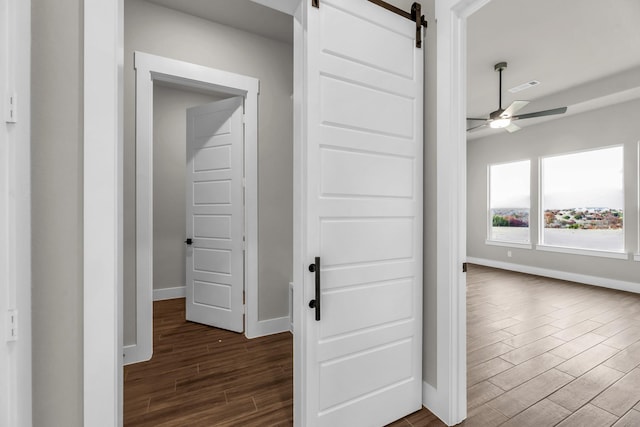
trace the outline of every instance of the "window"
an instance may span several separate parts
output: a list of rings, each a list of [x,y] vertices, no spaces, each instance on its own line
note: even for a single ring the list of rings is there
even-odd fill
[[[525,244],[530,244],[529,222],[530,206],[530,160],[521,161],[502,164],[489,165],[489,208],[488,241],[505,242]]]
[[[616,252],[624,252],[623,215],[624,198],[623,183],[623,146],[616,146],[601,149],[543,158],[541,160],[541,244],[549,246]]]

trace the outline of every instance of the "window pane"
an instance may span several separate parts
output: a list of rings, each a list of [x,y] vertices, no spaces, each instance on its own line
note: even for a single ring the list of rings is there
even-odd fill
[[[573,248],[609,251],[624,251],[623,216],[623,148],[619,146],[572,154],[542,158],[542,194],[543,224],[542,243],[546,245]]]
[[[489,173],[490,178],[489,199],[490,210],[489,221],[489,240],[506,242],[525,243],[530,243],[529,224],[530,198],[530,160],[522,161],[490,166]]]

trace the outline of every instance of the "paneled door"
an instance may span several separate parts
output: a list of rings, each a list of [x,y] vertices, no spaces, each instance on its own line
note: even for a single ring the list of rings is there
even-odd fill
[[[294,204],[300,209],[298,238],[302,254],[294,288],[303,291],[301,315],[295,325],[295,365],[299,366],[295,384],[303,399],[295,404],[296,426],[381,426],[422,408],[422,307],[423,51],[416,47],[416,23],[364,0],[319,0],[319,7],[313,7],[310,0],[303,0],[296,16],[296,52],[298,56],[296,72],[300,100],[299,133],[301,141],[296,178],[301,182]]]
[[[194,107],[187,110],[186,237],[186,316],[187,320],[238,332],[243,332],[244,315],[243,296],[244,285],[243,236],[244,225],[243,174],[243,97],[234,97],[202,106]]]

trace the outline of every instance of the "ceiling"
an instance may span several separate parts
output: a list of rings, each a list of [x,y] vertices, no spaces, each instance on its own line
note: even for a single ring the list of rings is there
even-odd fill
[[[152,3],[229,26],[283,42],[293,44],[293,20],[290,14],[280,12],[261,4],[272,4],[281,11],[291,13],[295,6],[297,0],[145,0]],[[387,2],[405,10],[409,11],[413,0],[387,0]]]
[[[291,16],[248,0],[146,0],[149,2],[211,21],[236,28],[282,42],[292,44],[293,20]]]
[[[468,19],[468,90],[467,109],[469,117],[485,117],[498,108],[498,74],[494,70],[494,64],[503,61],[508,62],[508,67],[503,73],[503,109],[513,100],[533,100],[521,113],[556,107],[569,106],[571,111],[570,101],[578,98],[569,96],[572,90],[584,90],[590,83],[623,71],[640,67],[640,1],[632,0],[605,1],[599,0],[493,0]],[[539,80],[541,84],[513,95],[507,89],[532,80]],[[544,105],[549,96],[555,98],[556,105]],[[530,124],[546,119],[531,119],[517,124]],[[493,132],[505,132],[502,130],[487,130],[469,134]],[[560,93],[565,94],[565,98],[556,95]]]
[[[631,72],[627,79],[639,81],[626,84],[640,86],[640,0],[617,0],[613,1],[593,0],[492,0],[468,19],[468,89],[467,108],[469,117],[484,117],[498,108],[498,75],[494,70],[494,63],[508,61],[508,67],[503,73],[503,108],[515,99],[533,101],[521,113],[563,106],[569,106],[569,114],[596,108],[640,96],[640,89],[622,96],[602,97],[611,85],[611,92],[617,90],[606,78],[626,70]],[[249,0],[146,0],[152,3],[287,43],[292,43],[292,17]],[[508,93],[507,89],[537,79],[541,84],[515,94]],[[485,129],[468,134],[470,140],[504,130]],[[521,127],[560,117],[554,116],[549,118],[534,119],[518,122]],[[409,4],[411,0],[390,0],[401,8]],[[589,84],[600,80],[599,87],[591,94]],[[633,75],[633,68],[638,68],[637,79]],[[274,0],[254,0],[258,2],[266,2]]]

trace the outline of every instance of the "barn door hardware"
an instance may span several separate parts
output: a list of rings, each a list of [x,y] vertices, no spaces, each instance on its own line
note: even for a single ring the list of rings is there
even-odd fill
[[[415,22],[416,24],[416,47],[421,49],[422,43],[422,27],[427,28],[427,22],[421,12],[421,4],[416,2],[412,3],[411,12],[407,12],[382,0],[367,0],[373,3],[403,17]]]
[[[407,12],[382,0],[367,0],[392,12],[408,19],[416,23],[416,47],[421,49],[422,43],[422,27],[427,28],[427,22],[421,12],[421,4],[416,2],[412,3],[411,12]],[[319,8],[319,0],[310,0],[313,7]]]

